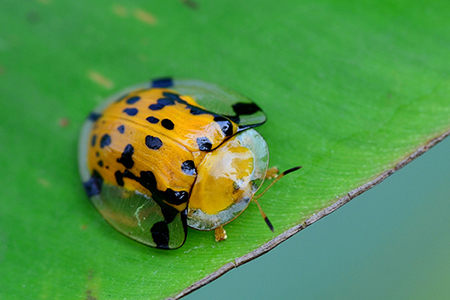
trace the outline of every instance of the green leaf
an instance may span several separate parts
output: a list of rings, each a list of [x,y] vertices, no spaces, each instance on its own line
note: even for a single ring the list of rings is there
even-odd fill
[[[128,1],[124,4],[102,0],[68,2],[49,0],[26,2],[5,0],[0,11],[0,172],[3,195],[0,207],[0,298],[17,299],[160,299],[187,293],[261,254],[379,182],[450,133],[450,44],[449,1],[414,3],[403,1],[284,1],[276,3],[272,1]],[[209,81],[228,87],[253,99],[268,115],[268,122],[259,130],[269,145],[272,165],[285,169],[301,164],[303,169],[286,177],[259,200],[275,227],[275,233],[268,231],[255,205],[250,206],[240,217],[226,226],[229,240],[216,244],[212,233],[189,230],[186,244],[178,250],[162,251],[138,244],[112,229],[89,203],[78,177],[76,154],[80,126],[90,110],[112,93],[144,80],[165,75]]]

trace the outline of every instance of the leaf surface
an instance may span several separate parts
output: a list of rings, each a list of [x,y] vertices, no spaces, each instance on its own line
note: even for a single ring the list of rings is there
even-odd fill
[[[380,181],[447,135],[450,129],[450,45],[449,2],[412,3],[405,1],[285,1],[278,3],[271,1],[129,1],[123,4],[106,0],[66,2],[47,0],[24,2],[5,0],[0,15],[0,172],[3,195],[0,205],[0,298],[35,299],[161,299],[187,293],[238,265],[252,259]],[[147,79],[166,75],[204,80],[228,87],[253,99],[268,115],[268,122],[259,129],[269,145],[272,165],[284,169],[303,164],[303,169],[278,182],[260,201],[275,228],[275,234],[268,230],[255,205],[250,206],[238,219],[227,225],[228,241],[215,243],[212,233],[189,230],[186,244],[176,251],[160,251],[134,242],[112,229],[93,208],[84,193],[77,171],[77,140],[81,124],[90,111],[112,93]]]

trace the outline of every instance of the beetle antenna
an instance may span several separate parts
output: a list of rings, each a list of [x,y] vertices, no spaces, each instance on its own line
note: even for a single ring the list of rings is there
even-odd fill
[[[299,170],[303,166],[298,166],[289,169],[283,172],[279,175],[267,186],[263,192],[253,197],[253,200],[257,200],[258,199],[262,196],[277,182],[286,175],[292,172]]]
[[[258,201],[256,200],[258,199],[263,195],[278,181],[283,177],[288,174],[295,171],[299,170],[302,166],[298,166],[289,169],[283,172],[275,178],[263,192],[258,195],[255,195],[252,200],[256,203],[264,220],[268,226],[271,231],[274,232],[274,228],[267,216],[262,209]]]
[[[253,200],[257,205],[264,220],[271,231],[274,232],[274,228],[267,216],[262,209],[259,203],[256,199],[253,199]]]

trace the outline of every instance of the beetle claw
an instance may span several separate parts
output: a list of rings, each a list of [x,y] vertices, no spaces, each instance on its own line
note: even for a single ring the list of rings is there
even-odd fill
[[[215,241],[218,242],[222,241],[227,239],[227,235],[225,229],[222,227],[218,227],[217,229],[216,227],[214,234],[215,232]]]
[[[275,167],[272,167],[268,169],[267,170],[266,174],[265,179],[269,179],[267,180],[273,179],[277,177],[279,173],[279,169],[278,168],[274,166]]]

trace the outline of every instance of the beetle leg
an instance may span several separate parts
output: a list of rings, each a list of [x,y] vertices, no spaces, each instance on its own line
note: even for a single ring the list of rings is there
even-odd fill
[[[279,173],[279,169],[276,167],[272,167],[268,169],[266,173],[265,179],[272,179],[277,177]]]
[[[225,229],[222,227],[218,227],[217,229],[216,227],[214,234],[215,232],[215,241],[217,242],[222,241],[227,239],[227,237]]]

